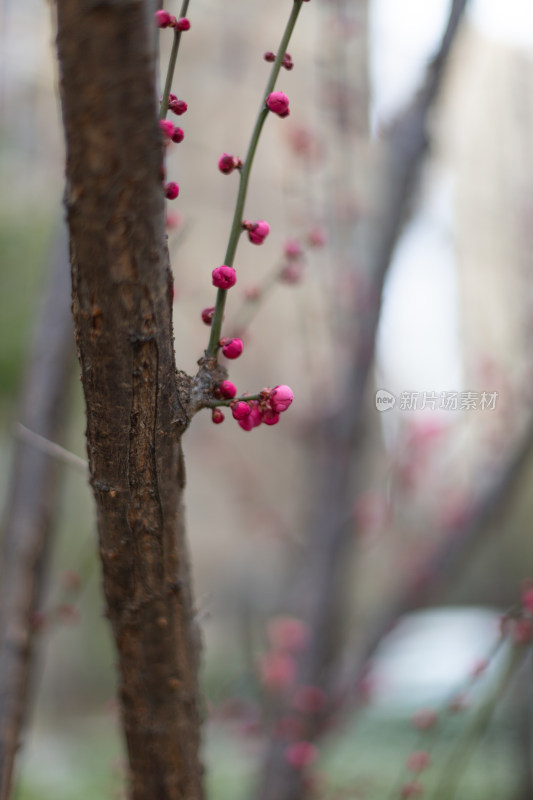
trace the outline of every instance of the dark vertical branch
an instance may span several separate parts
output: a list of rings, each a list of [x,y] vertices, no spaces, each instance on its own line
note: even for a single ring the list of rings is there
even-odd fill
[[[38,604],[44,562],[50,539],[57,496],[58,465],[56,461],[26,441],[18,440],[16,444],[7,503],[3,524],[0,566],[0,799],[5,800],[10,796],[15,757],[20,744],[21,731],[27,712],[32,660],[34,648],[31,632],[31,617]],[[50,262],[50,275],[44,303],[36,329],[21,401],[20,422],[32,431],[54,441],[60,438],[67,405],[69,380],[74,362],[74,344],[69,299],[69,266],[65,233],[61,231]]]
[[[343,569],[352,532],[350,509],[354,483],[357,479],[357,462],[364,415],[364,398],[372,363],[384,281],[397,241],[406,218],[419,169],[425,155],[429,136],[427,128],[428,116],[438,94],[448,56],[466,5],[466,0],[454,0],[439,51],[428,69],[424,84],[411,104],[392,124],[384,139],[381,169],[377,179],[377,195],[374,207],[365,223],[365,250],[357,256],[364,261],[370,286],[369,300],[357,318],[353,350],[346,364],[345,389],[337,412],[320,427],[315,450],[315,488],[309,518],[306,550],[301,559],[294,582],[293,610],[307,624],[311,632],[310,643],[299,662],[298,684],[327,687],[330,670],[339,646],[339,611],[342,600]],[[298,800],[305,795],[302,773],[287,763],[284,754],[286,743],[274,732],[267,751],[259,794],[260,800]],[[313,741],[319,733],[321,720],[317,714],[304,719],[303,738]]]
[[[180,437],[189,422],[185,410],[191,381],[175,369],[172,326],[172,284],[165,233],[164,196],[161,182],[162,142],[158,123],[151,4],[145,0],[94,2],[90,0],[58,0],[58,47],[67,156],[66,204],[70,231],[74,316],[87,412],[87,439],[91,481],[96,503],[105,597],[116,645],[120,672],[120,707],[130,763],[132,799],[137,800],[199,800],[203,795],[201,766],[199,762],[198,657],[184,529],[182,495],[184,481]]]

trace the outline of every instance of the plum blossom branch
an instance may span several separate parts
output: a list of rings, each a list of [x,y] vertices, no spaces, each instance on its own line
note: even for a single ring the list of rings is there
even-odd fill
[[[182,32],[188,29],[184,24],[189,4],[189,0],[183,0],[180,12],[180,19],[173,25],[174,29],[174,37],[166,75],[165,84],[160,105],[159,118],[163,121],[166,117],[169,105],[170,92],[176,64]],[[155,13],[159,27],[169,27],[173,19],[166,11],[160,11]]]
[[[250,174],[261,132],[270,107],[264,101],[272,94],[280,70],[283,65],[287,48],[302,4],[306,0],[294,0],[293,7],[279,46],[278,52],[274,61],[251,137],[246,157],[240,169],[240,177],[239,186],[231,229],[224,262],[226,266],[232,267],[240,235],[242,231],[243,214]],[[208,356],[216,356],[219,348],[219,342],[226,299],[226,290],[218,288],[209,341],[207,349]],[[280,114],[276,109],[272,109],[276,113]]]

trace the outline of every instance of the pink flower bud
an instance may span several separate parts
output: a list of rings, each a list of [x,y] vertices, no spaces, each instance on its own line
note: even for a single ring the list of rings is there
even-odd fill
[[[162,119],[159,123],[160,128],[164,136],[169,139],[172,137],[174,130],[174,126],[172,122],[168,120]]]
[[[325,231],[321,228],[315,225],[308,234],[308,240],[310,245],[314,247],[321,247],[326,244],[327,238]]]
[[[262,421],[266,424],[270,426],[274,425],[278,423],[280,418],[280,414],[276,412],[269,408],[263,411]]]
[[[215,287],[226,290],[235,285],[237,278],[234,268],[226,265],[221,265],[213,270],[212,275],[212,282]]]
[[[234,419],[238,421],[242,420],[249,416],[251,412],[251,407],[247,402],[243,401],[239,401],[232,404],[231,405],[232,414]]]
[[[268,52],[265,52],[263,57],[265,61],[270,62],[274,62],[276,57],[275,53],[271,51],[266,51]]]
[[[243,343],[241,339],[237,338],[232,338],[234,339],[229,339],[221,345],[222,347],[222,351],[226,358],[231,359],[236,359],[242,354],[243,350]]]
[[[184,137],[184,131],[179,127],[175,127],[171,136],[171,140],[175,143],[180,143],[183,141]]]
[[[171,200],[177,198],[179,194],[179,185],[175,182],[169,182],[165,187],[165,197]]]
[[[294,397],[293,393],[289,386],[285,385],[275,386],[270,396],[269,403],[273,411],[280,413],[288,409],[293,401]]]
[[[212,323],[215,307],[207,307],[202,310],[201,315],[202,320],[206,325],[210,326]]]
[[[178,19],[175,25],[176,30],[181,31],[186,31],[190,29],[190,22],[187,18],[183,17],[183,18]]]
[[[251,431],[256,426],[250,414],[246,417],[241,420],[238,420],[238,425],[243,429],[247,431]]]
[[[261,659],[259,665],[260,678],[263,685],[272,690],[279,691],[287,688],[293,683],[296,676],[296,664],[292,656],[281,653],[271,652],[267,652]]]
[[[284,57],[282,62],[282,66],[289,71],[293,69],[294,64],[291,57],[289,53],[286,53]]]
[[[157,27],[161,28],[165,28],[169,26],[171,21],[171,17],[170,13],[164,10],[160,10],[155,13],[155,19]]]
[[[224,174],[230,174],[234,170],[235,166],[235,161],[233,156],[227,153],[223,153],[218,162],[218,169]]]
[[[261,296],[261,288],[256,285],[252,285],[245,288],[244,292],[244,296],[247,301],[252,302],[256,302]]]
[[[225,380],[218,386],[218,390],[223,398],[227,399],[231,399],[235,397],[237,392],[236,386],[230,380]]]
[[[296,769],[302,769],[316,761],[318,754],[317,748],[311,743],[307,741],[299,741],[291,744],[287,747],[284,753],[285,760],[293,767]]]
[[[182,224],[183,220],[182,215],[177,212],[169,212],[166,217],[166,226],[168,230],[175,230],[179,228]]]
[[[279,277],[282,282],[289,284],[295,284],[299,283],[303,275],[304,269],[303,263],[299,262],[295,263],[291,263],[284,266],[280,272]]]
[[[296,239],[288,239],[284,245],[284,253],[287,258],[293,260],[299,259],[303,254],[303,249],[301,243]]]
[[[264,238],[260,236],[253,231],[250,231],[248,235],[249,241],[254,244],[258,245],[262,245],[264,241]]]
[[[179,116],[186,112],[188,107],[186,102],[177,98],[175,95],[171,95],[169,102],[169,109],[174,113]]]
[[[248,221],[243,222],[243,227],[247,227],[249,240],[254,244],[261,245],[270,231],[270,226],[266,221],[262,220],[251,224],[250,228]]]
[[[280,116],[284,116],[288,115],[289,107],[289,98],[282,92],[277,91],[269,94],[266,99],[266,104],[269,110]]]
[[[260,425],[262,421],[262,413],[257,402],[258,401],[252,401],[250,405],[251,405],[251,410],[250,414],[247,418],[247,422],[251,422],[252,427],[256,427]]]
[[[264,238],[268,235],[270,231],[270,227],[267,221],[261,220],[256,223],[253,229],[258,235]]]
[[[223,413],[219,408],[216,408],[212,410],[212,422],[215,424],[219,424],[223,422],[225,417]]]

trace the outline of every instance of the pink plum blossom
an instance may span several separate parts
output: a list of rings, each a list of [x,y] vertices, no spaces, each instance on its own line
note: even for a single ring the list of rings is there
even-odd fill
[[[213,270],[212,275],[212,283],[217,288],[226,290],[235,285],[237,278],[234,268],[226,265],[221,265]]]
[[[294,397],[293,393],[289,386],[285,385],[280,385],[275,387],[274,388],[270,396],[269,403],[274,412],[280,412],[280,413],[288,409],[293,401]]]
[[[266,104],[269,110],[281,117],[286,117],[289,113],[289,98],[282,92],[276,91],[269,94],[266,99]]]
[[[224,338],[220,340],[220,345],[222,349],[223,354],[229,359],[236,359],[242,354],[243,350],[243,343],[241,339],[237,338],[230,339],[228,338]]]

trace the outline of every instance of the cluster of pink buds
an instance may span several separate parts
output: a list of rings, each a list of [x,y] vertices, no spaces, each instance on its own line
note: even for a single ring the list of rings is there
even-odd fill
[[[282,92],[276,91],[269,94],[266,99],[267,108],[274,113],[283,118],[287,117],[290,113],[289,104],[289,98]]]
[[[186,102],[180,99],[174,94],[170,92],[169,97],[168,105],[168,109],[178,116],[180,116],[186,112],[188,108],[188,106]]]
[[[190,29],[190,23],[188,19],[184,17],[178,19],[165,10],[158,10],[155,14],[156,25],[160,28],[173,28],[177,31],[186,31]]]
[[[235,169],[240,169],[242,166],[242,161],[241,159],[225,153],[223,153],[218,162],[218,169],[224,174],[230,174]]]
[[[280,418],[280,414],[288,409],[293,400],[293,393],[289,386],[279,385],[272,389],[266,388],[261,391],[257,399],[249,400],[244,397],[229,403],[233,417],[244,430],[249,431],[263,423],[270,426],[277,424]],[[221,339],[220,343],[227,358],[235,358],[242,353],[242,341],[238,339]],[[227,379],[219,385],[215,392],[215,397],[226,400],[233,400],[237,392],[235,385]],[[212,414],[213,423],[218,424],[224,420],[224,413],[218,408],[214,408]]]
[[[281,269],[279,276],[280,280],[289,284],[297,284],[301,279],[304,271],[305,255],[303,247],[301,243],[298,239],[289,239],[285,242],[284,249],[284,255],[286,262]]]
[[[253,244],[262,245],[270,230],[268,222],[261,220],[256,222],[252,222],[249,220],[244,220],[242,224],[242,228],[248,231],[248,238]]]
[[[286,52],[283,58],[282,65],[285,69],[290,70],[294,67],[294,63],[290,54]],[[265,52],[263,57],[265,61],[270,62],[274,62],[276,58],[276,53],[270,51]]]
[[[282,385],[269,389],[265,389],[259,394],[259,399],[250,401],[242,400],[236,402],[231,405],[233,416],[244,430],[249,431],[263,423],[270,426],[279,423],[280,414],[288,408],[293,400],[293,393],[289,386]]]
[[[168,120],[164,119],[159,122],[161,130],[166,141],[171,141],[175,143],[179,143],[183,141],[184,137],[184,132],[180,127],[174,126],[172,122]]]

